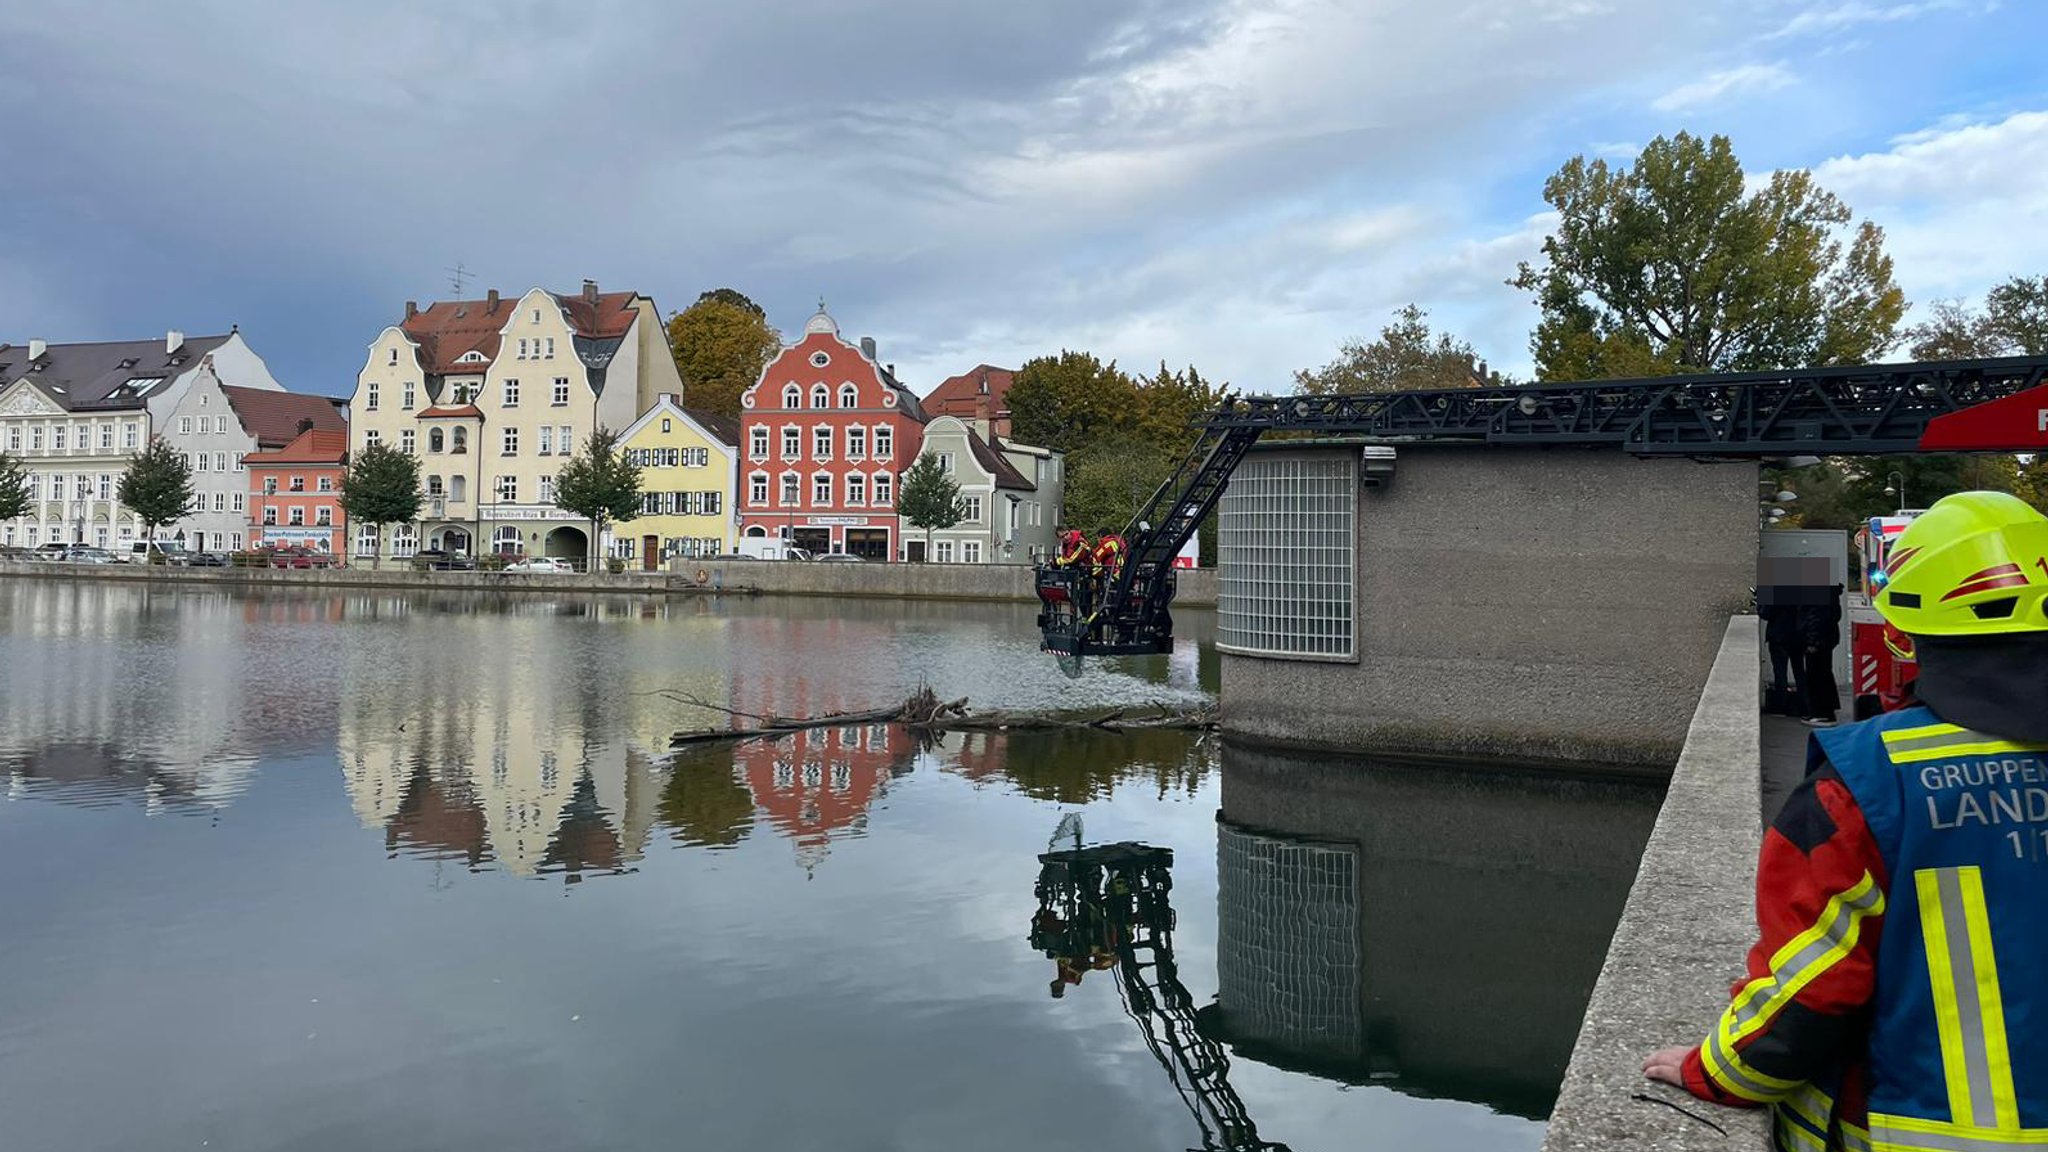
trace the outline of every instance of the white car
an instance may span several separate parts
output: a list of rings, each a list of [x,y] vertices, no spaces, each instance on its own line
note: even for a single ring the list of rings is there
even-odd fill
[[[505,567],[504,571],[509,574],[568,574],[574,572],[574,568],[564,561],[550,557],[540,556],[531,556],[512,562]]]

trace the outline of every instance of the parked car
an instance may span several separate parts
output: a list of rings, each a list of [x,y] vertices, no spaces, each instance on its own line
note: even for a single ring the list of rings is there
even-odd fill
[[[34,560],[36,558],[33,550],[24,547],[13,545],[0,545],[0,561],[9,561],[18,562]]]
[[[227,554],[214,552],[195,552],[190,554],[187,563],[194,567],[226,567],[231,566],[231,559]]]
[[[64,561],[73,563],[110,564],[118,562],[116,556],[106,549],[89,546],[73,546],[66,550],[63,556]]]
[[[174,565],[183,565],[189,562],[189,554],[181,541],[147,541],[137,540],[132,542],[116,557],[120,562],[135,563],[149,563],[153,562]]]
[[[273,548],[260,549],[268,556],[270,567],[288,569],[325,569],[339,566],[336,557],[328,553],[298,545],[286,545]]]
[[[865,562],[862,557],[848,553],[832,553],[814,556],[816,562],[840,562],[844,563]]]
[[[469,571],[475,568],[475,561],[467,555],[438,549],[416,551],[411,558],[410,564],[416,569],[443,571]]]
[[[32,554],[35,559],[46,561],[59,561],[64,559],[66,553],[75,545],[65,542],[48,542],[37,547]]]
[[[513,574],[569,574],[575,571],[572,565],[559,559],[543,556],[528,556],[508,563],[502,571]]]

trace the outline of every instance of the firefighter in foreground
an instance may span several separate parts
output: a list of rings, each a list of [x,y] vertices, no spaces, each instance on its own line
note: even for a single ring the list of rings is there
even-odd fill
[[[1877,607],[1914,647],[1920,666],[1913,707],[1814,734],[1807,777],[1767,833],[1759,862],[1757,910],[1761,934],[1728,1008],[1704,1043],[1651,1054],[1644,1073],[1714,1103],[1772,1107],[1777,1149],[1897,1152],[2048,1152],[2048,519],[2010,495],[1970,491],[1941,500],[1900,536]]]

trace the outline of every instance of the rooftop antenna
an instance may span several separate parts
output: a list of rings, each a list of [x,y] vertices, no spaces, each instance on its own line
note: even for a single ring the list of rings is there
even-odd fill
[[[458,300],[463,296],[465,285],[471,274],[467,271],[466,266],[462,261],[458,261],[457,265],[444,269],[451,275],[451,283],[454,295]]]

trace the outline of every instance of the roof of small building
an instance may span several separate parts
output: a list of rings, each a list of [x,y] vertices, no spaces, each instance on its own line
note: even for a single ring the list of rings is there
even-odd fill
[[[255,438],[260,448],[281,448],[299,437],[304,422],[310,421],[312,429],[346,434],[347,423],[331,397],[228,385],[222,385],[221,390],[245,431]]]
[[[700,409],[684,408],[685,414],[728,447],[737,447],[741,440],[740,424],[737,420]]]
[[[230,340],[232,333],[215,336],[186,337],[175,351],[167,351],[167,339],[47,345],[41,356],[31,362],[27,344],[0,343],[0,389],[27,378],[66,410],[138,409],[168,380],[189,370],[197,360]]]
[[[441,418],[472,418],[481,419],[483,414],[474,404],[466,403],[457,405],[433,405],[419,412],[417,419]]]
[[[991,414],[1006,408],[1005,396],[1015,378],[1013,370],[993,366],[983,363],[964,373],[948,378],[925,396],[923,403],[927,410],[937,414],[970,415],[974,413],[977,402],[986,397]]]
[[[993,444],[970,427],[967,431],[969,445],[981,467],[993,476],[996,487],[1036,492],[1036,484],[1021,474],[1002,453],[1000,440],[996,439]]]
[[[314,429],[302,433],[288,444],[278,449],[250,454],[244,458],[246,467],[297,464],[340,464],[346,455],[348,446],[348,434],[344,431]]]

